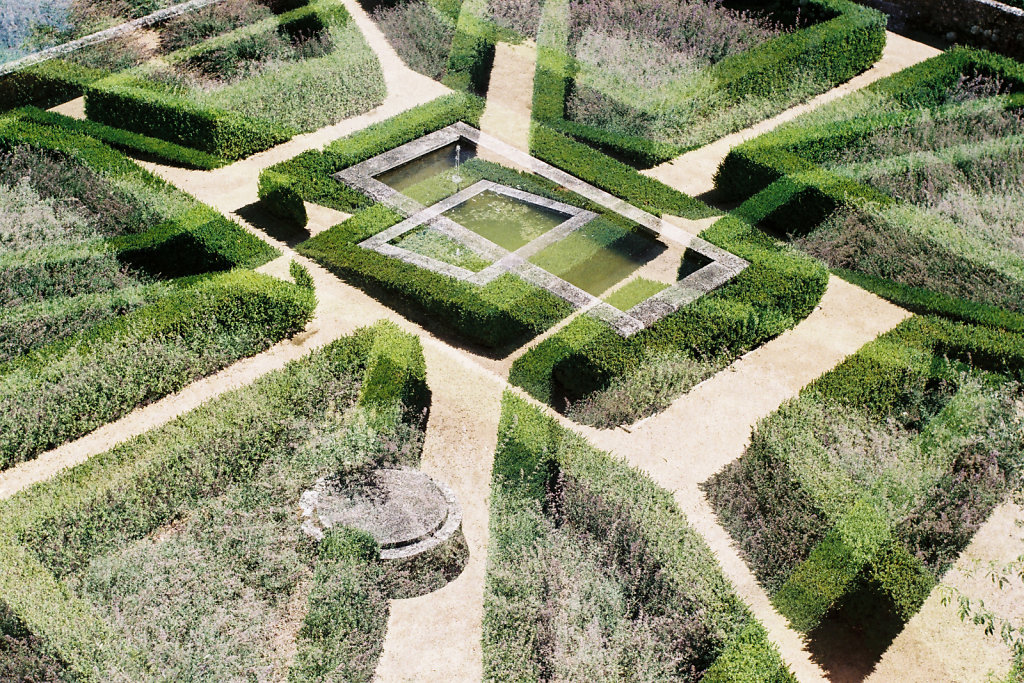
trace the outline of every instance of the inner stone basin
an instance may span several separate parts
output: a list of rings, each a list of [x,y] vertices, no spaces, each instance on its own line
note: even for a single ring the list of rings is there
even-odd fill
[[[609,221],[599,219],[588,224],[530,258],[531,262],[558,277],[595,296],[600,296],[613,285],[628,277],[639,268],[655,258],[667,248],[663,243],[653,237],[637,231],[630,230]]]
[[[383,549],[402,548],[422,541],[439,531],[448,519],[450,505],[444,492],[427,474],[414,470],[383,469],[374,471],[364,478],[344,484],[332,479],[321,479],[312,489],[303,494],[300,504],[315,526],[326,528],[342,525],[360,529],[372,535]]]
[[[459,146],[458,162],[462,164],[477,156],[476,146],[472,142],[464,140],[437,149],[375,176],[375,179],[400,192],[404,192],[410,188],[420,183],[431,179],[443,173],[453,171],[456,167],[456,146]]]
[[[444,212],[444,216],[509,251],[515,251],[569,219],[568,215],[549,208],[487,190]]]

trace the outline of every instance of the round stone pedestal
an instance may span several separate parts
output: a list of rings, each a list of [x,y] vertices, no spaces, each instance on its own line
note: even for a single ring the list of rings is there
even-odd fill
[[[406,469],[379,469],[371,472],[368,476],[343,483],[333,478],[323,478],[317,481],[313,488],[303,493],[299,502],[304,517],[303,530],[315,538],[322,538],[325,530],[337,524],[357,528],[371,534],[381,546],[381,559],[405,559],[428,551],[451,538],[461,525],[461,510],[451,489],[418,470]]]

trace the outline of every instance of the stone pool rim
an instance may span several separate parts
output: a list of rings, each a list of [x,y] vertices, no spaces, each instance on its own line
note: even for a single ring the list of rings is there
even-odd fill
[[[697,253],[709,260],[706,265],[624,312],[562,279],[516,256],[522,250],[551,235],[559,239],[567,235],[561,232],[564,225],[556,227],[516,252],[501,251],[493,264],[476,273],[387,243],[398,235],[393,234],[385,240],[377,239],[393,230],[386,230],[361,242],[360,246],[418,267],[473,284],[482,285],[505,273],[510,273],[561,298],[586,314],[603,321],[622,337],[629,337],[726,283],[748,267],[747,261],[696,236],[670,226],[663,220],[469,125],[460,121],[384,152],[333,174],[336,180],[405,216],[409,230],[433,220],[432,227],[459,239],[463,231],[471,233],[487,244],[473,243],[485,249],[479,254],[491,258],[485,251],[492,242],[432,211],[446,200],[427,207],[378,180],[374,177],[459,140],[464,140],[476,147],[498,154],[517,166],[546,179],[631,221],[657,239]],[[570,220],[581,220],[579,214]]]

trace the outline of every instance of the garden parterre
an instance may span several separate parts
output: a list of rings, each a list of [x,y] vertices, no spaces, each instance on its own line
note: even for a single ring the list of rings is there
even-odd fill
[[[795,681],[759,624],[731,589],[702,539],[689,526],[669,494],[630,467],[597,450],[518,397],[505,394],[493,478],[483,640],[485,677],[490,680],[618,680]]]
[[[68,471],[4,503],[0,587],[4,635],[12,637],[22,655],[7,666],[38,672],[37,662],[55,661],[77,680],[138,680],[154,676],[240,678],[259,673],[301,682],[339,676],[345,680],[370,680],[380,650],[390,594],[435,588],[445,579],[447,556],[427,574],[410,575],[407,567],[382,565],[374,538],[352,529],[333,528],[319,544],[300,531],[298,505],[301,492],[324,474],[353,478],[378,466],[416,466],[430,402],[418,340],[384,323],[335,342],[305,358]]]
[[[878,60],[884,43],[884,15],[844,0],[745,5],[753,10],[729,9],[728,4],[681,0],[645,0],[639,3],[562,0],[544,3],[540,24],[533,110],[535,119],[565,134],[642,167],[653,166],[768,117],[856,75]]]
[[[958,48],[897,74],[732,150],[719,170],[715,185],[729,198],[751,198],[737,211],[748,219],[792,237],[795,244],[861,284],[919,312],[934,312],[974,322],[1012,324],[1013,314],[993,312],[1000,308],[1019,313],[1024,258],[1017,240],[1021,219],[1021,142],[1024,70],[1019,63],[985,52]]]
[[[301,225],[306,221],[304,200],[355,213],[349,220],[300,245],[298,249],[347,278],[378,293],[418,318],[430,317],[469,340],[500,351],[515,346],[565,317],[573,306],[585,306],[621,334],[630,334],[649,322],[639,311],[650,309],[654,320],[679,307],[678,298],[698,296],[743,268],[743,262],[696,239],[690,249],[696,253],[711,248],[701,267],[680,275],[674,263],[665,286],[623,312],[595,298],[666,249],[654,232],[660,223],[656,217],[624,205],[614,197],[473,129],[481,106],[472,95],[455,94],[417,108],[337,142],[318,152],[310,152],[266,170],[261,177],[261,198],[280,215]],[[496,215],[522,233],[521,242],[499,246],[501,235],[473,232],[477,213]],[[463,154],[466,161],[459,169],[437,166],[433,154]],[[696,213],[707,207],[660,186],[683,210]],[[626,187],[644,193],[654,183],[634,173]],[[613,251],[616,257],[600,267],[593,260]],[[423,174],[401,171],[414,164],[426,164]],[[387,178],[398,171],[409,177],[405,180]],[[607,275],[596,282],[592,276],[597,271]],[[551,213],[562,217],[549,223]]]
[[[160,180],[108,146],[81,133],[10,114],[1,121],[0,215],[5,225],[0,250],[0,386],[0,470],[12,466],[119,417],[300,330],[310,318],[316,301],[310,290],[248,271],[274,258],[277,252],[221,215]]]
[[[659,410],[730,359],[787,329],[812,310],[823,292],[827,273],[818,264],[763,236],[744,222],[725,218],[702,235],[708,248],[666,254],[672,259],[670,285],[700,274],[709,262],[701,253],[727,255],[751,263],[722,288],[660,315],[624,335],[598,315],[583,315],[516,361],[509,380],[562,410],[575,403],[580,409],[569,413],[581,421],[607,426],[630,422]],[[303,200],[354,213],[354,217],[300,245],[299,249],[341,275],[386,297],[404,313],[445,325],[472,341],[501,352],[546,329],[569,313],[566,302],[506,274],[482,287],[387,256],[358,246],[374,235],[395,226],[413,212],[371,204],[372,183],[360,192],[330,177],[339,170],[343,178],[365,161],[447,127],[476,123],[481,107],[473,96],[456,94],[429,103],[328,146],[267,169],[261,177],[261,198],[280,215],[300,224],[306,223]],[[701,219],[715,214],[707,206],[639,173],[627,166],[539,124],[533,124],[534,156],[656,216],[668,214]],[[621,218],[537,178],[502,169],[478,157],[463,165],[464,188],[483,177],[473,174],[490,166],[491,180],[598,212],[621,222]],[[576,263],[583,249],[570,248],[567,238],[532,260],[556,273],[588,268],[588,260]],[[451,182],[427,182],[405,191],[426,206],[455,190]],[[648,288],[638,306],[667,297],[670,289]],[[631,283],[645,278],[643,269],[624,285],[635,289]],[[487,261],[469,265],[487,271]],[[637,294],[626,290],[624,302]]]
[[[814,639],[838,622],[846,631],[844,647],[869,653],[874,661],[919,608],[986,518],[1020,483],[1024,435],[1021,386],[1022,340],[1019,334],[931,317],[916,317],[868,345],[759,424],[744,455],[704,484],[707,495],[775,606],[795,628]]]

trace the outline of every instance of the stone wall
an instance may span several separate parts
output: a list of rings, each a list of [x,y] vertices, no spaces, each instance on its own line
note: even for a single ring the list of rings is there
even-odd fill
[[[890,15],[890,27],[898,30],[904,27],[923,30],[940,36],[951,42],[983,48],[1019,59],[1024,59],[1024,9],[1010,6],[994,0],[857,0],[863,4],[878,9]]]

